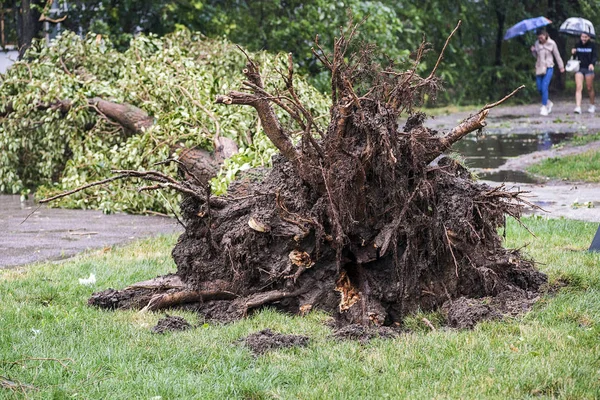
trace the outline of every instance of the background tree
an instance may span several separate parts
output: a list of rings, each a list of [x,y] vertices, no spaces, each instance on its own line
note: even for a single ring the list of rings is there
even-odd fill
[[[26,51],[30,46],[34,38],[41,37],[42,27],[43,23],[40,19],[42,9],[46,2],[43,0],[3,0],[0,4],[5,9],[12,8],[16,29],[17,44],[19,52],[19,58],[23,57]]]
[[[391,59],[401,64],[409,59],[411,53],[406,49],[416,49],[424,34],[434,50],[440,50],[444,43],[445,34],[458,19],[463,20],[463,29],[458,34],[455,42],[450,44],[439,73],[447,88],[440,100],[446,103],[473,103],[492,99],[516,86],[527,84],[528,88],[517,95],[517,99],[528,101],[535,92],[529,48],[535,39],[534,33],[508,41],[502,40],[506,29],[522,19],[543,15],[555,22],[547,28],[566,56],[570,39],[557,31],[560,23],[570,16],[583,16],[597,23],[600,16],[600,3],[591,0],[579,1],[536,0],[515,1],[486,0],[457,2],[446,0],[367,0],[343,0],[332,2],[324,0],[180,0],[173,2],[162,0],[137,1],[89,0],[76,0],[69,3],[68,17],[63,23],[67,28],[81,34],[92,32],[108,36],[118,49],[123,50],[127,48],[132,37],[139,33],[152,33],[160,35],[185,27],[212,37],[224,37],[253,51],[259,50],[292,52],[299,71],[309,75],[309,80],[323,92],[329,89],[329,74],[317,61],[310,49],[315,45],[315,35],[319,34],[325,49],[339,33],[339,27],[346,21],[348,11],[357,19],[369,16],[362,29],[365,37],[378,46]],[[418,70],[423,73],[432,67],[436,58],[426,54]],[[558,74],[553,84],[554,89],[564,89],[564,76]],[[32,0],[17,2],[24,11]],[[26,43],[31,35],[22,34],[22,41]],[[467,81],[472,83],[467,86],[460,84]]]

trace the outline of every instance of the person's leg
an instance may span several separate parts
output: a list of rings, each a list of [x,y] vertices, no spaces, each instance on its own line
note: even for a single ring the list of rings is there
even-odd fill
[[[576,100],[576,107],[580,109],[582,97],[583,82],[584,78],[583,74],[579,72],[575,74],[576,90],[575,98]]]
[[[548,101],[548,91],[550,82],[552,78],[553,72],[553,68],[548,68],[546,73],[543,77],[541,87],[542,85],[542,105],[546,106]]]
[[[595,74],[592,73],[585,76],[586,83],[588,94],[590,100],[590,104],[593,105],[595,104],[595,98],[594,85],[593,87]]]
[[[536,75],[536,86],[539,94],[542,95],[542,89],[543,75]]]

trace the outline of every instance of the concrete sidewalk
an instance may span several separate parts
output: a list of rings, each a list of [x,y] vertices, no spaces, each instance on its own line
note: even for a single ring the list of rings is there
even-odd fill
[[[86,250],[126,243],[136,239],[156,235],[183,231],[182,227],[173,219],[155,216],[140,216],[124,214],[106,215],[99,211],[87,210],[73,210],[50,208],[43,206],[39,208],[31,202],[20,202],[20,196],[0,195],[0,268],[5,268],[42,261],[64,259]]]

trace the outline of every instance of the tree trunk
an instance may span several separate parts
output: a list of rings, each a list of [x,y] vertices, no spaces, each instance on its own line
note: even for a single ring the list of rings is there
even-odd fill
[[[497,8],[496,11],[497,22],[498,24],[496,37],[495,54],[495,66],[502,66],[502,45],[503,41],[504,29],[505,17],[506,19],[505,13],[501,10]]]
[[[108,101],[98,98],[93,98],[88,101],[90,105],[109,118],[117,122],[125,128],[135,133],[139,133],[153,125],[155,119],[144,111],[134,106],[127,104],[120,104]]]
[[[44,2],[40,0],[21,0],[20,2],[20,6],[17,5],[18,2],[13,2],[13,6],[17,13],[17,37],[19,52],[19,59],[23,59],[26,51],[31,45],[33,39],[38,37],[40,32],[42,31],[43,23],[39,21],[40,14],[33,6],[37,5],[43,8]]]

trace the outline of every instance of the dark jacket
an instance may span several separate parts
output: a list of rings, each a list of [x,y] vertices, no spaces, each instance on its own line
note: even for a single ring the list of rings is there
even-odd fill
[[[575,58],[581,61],[580,68],[584,69],[588,69],[590,64],[595,64],[597,60],[597,55],[596,48],[595,44],[588,40],[586,44],[584,44],[579,40],[576,46],[576,51]]]

